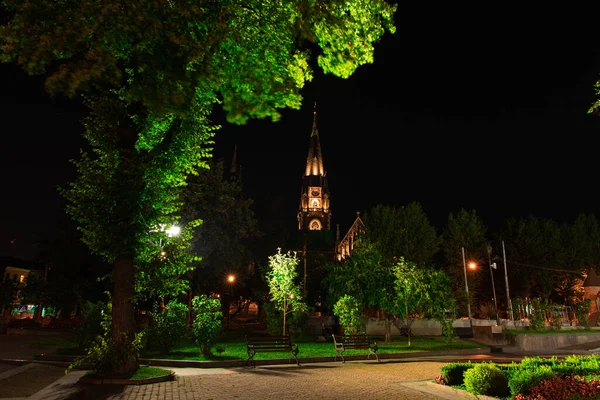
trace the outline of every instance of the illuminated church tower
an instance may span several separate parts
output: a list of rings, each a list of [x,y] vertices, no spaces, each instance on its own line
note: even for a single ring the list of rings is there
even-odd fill
[[[315,106],[313,123],[306,166],[302,182],[301,196],[297,218],[298,220],[298,229],[301,231],[316,231],[323,230],[327,231],[331,229],[330,195],[323,163],[317,123],[316,103]]]

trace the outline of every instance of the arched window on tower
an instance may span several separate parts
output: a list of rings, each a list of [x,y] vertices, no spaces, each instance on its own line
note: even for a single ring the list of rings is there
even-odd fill
[[[310,222],[309,229],[312,230],[321,230],[322,228],[321,223],[318,219],[314,219]]]
[[[311,208],[320,208],[320,204],[319,199],[313,199],[311,204]]]

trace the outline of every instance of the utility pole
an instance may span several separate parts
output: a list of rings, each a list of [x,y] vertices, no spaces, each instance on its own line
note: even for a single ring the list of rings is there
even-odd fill
[[[512,303],[509,291],[509,286],[507,274],[507,268],[506,257],[504,241],[502,241],[503,254],[504,266],[505,281],[507,297],[507,301],[509,312],[510,320],[514,322]]]
[[[471,311],[469,294],[467,278],[466,265],[464,247],[462,247],[463,267],[464,267],[465,287],[467,299],[468,315],[470,325],[472,329],[472,316]]]
[[[488,248],[488,254],[490,270],[492,287],[493,290],[494,304],[496,316],[496,321],[498,326],[500,326],[500,323],[498,311],[497,300],[496,296],[494,278],[492,269],[496,269],[496,263],[492,264],[491,260],[491,256],[492,248],[490,245]]]

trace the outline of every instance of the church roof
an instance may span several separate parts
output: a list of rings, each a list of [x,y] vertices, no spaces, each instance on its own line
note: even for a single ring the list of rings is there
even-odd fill
[[[310,138],[309,150],[307,159],[307,163],[305,171],[305,175],[308,176],[312,175],[317,176],[324,176],[325,174],[322,157],[317,122],[317,113],[315,108],[313,121],[313,125]]]
[[[594,268],[590,268],[590,269],[586,278],[583,284],[584,287],[595,286],[600,286],[600,278],[597,274]]]

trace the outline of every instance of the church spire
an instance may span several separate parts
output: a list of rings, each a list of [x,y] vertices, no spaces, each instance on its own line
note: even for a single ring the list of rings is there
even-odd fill
[[[313,121],[312,132],[311,132],[308,156],[307,159],[307,163],[305,171],[305,176],[324,176],[324,171],[323,162],[320,143],[317,123],[317,119],[316,102],[314,104]]]

